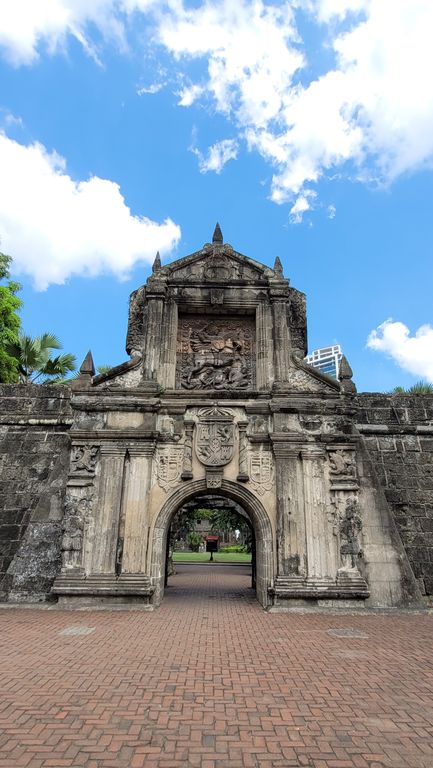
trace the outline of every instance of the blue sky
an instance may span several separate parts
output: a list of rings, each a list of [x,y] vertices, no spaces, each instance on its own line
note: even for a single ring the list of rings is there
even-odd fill
[[[0,248],[14,258],[14,275],[23,283],[23,326],[28,334],[53,331],[80,361],[91,347],[96,364],[117,364],[125,359],[124,345],[129,293],[145,281],[158,248],[164,263],[188,254],[210,240],[216,220],[220,222],[225,240],[244,254],[272,266],[278,254],[290,283],[307,294],[310,349],[340,342],[351,364],[359,391],[387,391],[397,385],[409,386],[421,378],[433,381],[433,313],[432,309],[433,181],[433,51],[429,37],[433,24],[432,0],[292,0],[285,2],[113,0],[52,0],[38,4],[27,0],[3,0],[0,9]]]

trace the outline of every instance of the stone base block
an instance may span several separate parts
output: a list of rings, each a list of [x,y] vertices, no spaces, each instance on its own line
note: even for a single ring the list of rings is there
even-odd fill
[[[118,576],[109,574],[95,574],[87,576],[81,573],[60,574],[55,581],[52,590],[52,594],[57,595],[62,605],[102,603],[109,604],[116,604],[121,602],[136,603],[149,605],[154,590],[149,577],[142,574],[122,574]]]
[[[360,575],[358,571],[339,571],[336,580],[328,579],[304,579],[300,577],[279,576],[275,580],[274,586],[268,590],[269,594],[273,601],[273,609],[279,608],[289,610],[296,605],[300,607],[313,605],[325,607],[337,607],[341,600],[342,607],[348,607],[348,602],[351,606],[368,598],[370,593],[366,582]]]

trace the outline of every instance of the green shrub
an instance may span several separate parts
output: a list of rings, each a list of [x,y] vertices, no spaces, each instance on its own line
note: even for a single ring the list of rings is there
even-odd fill
[[[247,548],[243,545],[230,545],[232,546],[228,546],[220,548],[219,552],[222,553],[228,554],[233,553],[243,553],[247,552]]]

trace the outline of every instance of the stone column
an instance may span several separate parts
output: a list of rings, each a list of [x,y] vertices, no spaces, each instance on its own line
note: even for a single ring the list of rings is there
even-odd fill
[[[103,443],[101,445],[101,472],[98,497],[95,501],[95,532],[92,549],[91,560],[91,570],[93,574],[115,574],[117,544],[119,527],[125,454],[125,447],[114,443]]]
[[[328,522],[326,500],[326,490],[324,474],[324,464],[325,454],[323,448],[317,445],[303,446],[302,454],[304,485],[305,525],[306,530],[307,570],[308,578],[314,580],[335,580],[333,565],[332,549],[334,545],[334,538],[331,526]]]
[[[287,319],[287,305],[286,298],[276,297],[271,298],[273,314],[274,350],[274,360],[275,382],[277,384],[287,381],[290,362],[290,340]]]
[[[128,445],[129,461],[128,469],[125,475],[125,483],[123,493],[122,511],[124,519],[124,533],[122,567],[122,573],[144,574],[146,570],[146,557],[148,542],[149,523],[148,504],[148,495],[151,481],[152,461],[156,443],[144,441],[133,445]]]
[[[305,544],[303,512],[303,493],[302,480],[300,476],[300,463],[299,459],[301,447],[298,443],[289,440],[287,435],[279,435],[274,433],[271,437],[275,459],[276,469],[277,530],[277,548],[278,576],[299,576],[304,573],[305,555]]]

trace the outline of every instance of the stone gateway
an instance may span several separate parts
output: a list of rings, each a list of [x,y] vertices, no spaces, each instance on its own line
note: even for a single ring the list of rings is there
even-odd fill
[[[62,513],[57,515],[59,534],[58,561],[50,593],[65,605],[101,602],[144,602],[150,609],[160,604],[164,594],[167,539],[172,518],[187,502],[213,493],[240,506],[249,519],[255,535],[255,582],[257,598],[264,608],[280,612],[299,606],[396,606],[420,602],[420,590],[365,445],[350,365],[344,360],[339,382],[306,365],[307,337],[305,296],[284,278],[279,258],[272,269],[243,255],[224,242],[218,225],[212,241],[196,252],[163,267],[158,256],[146,285],[131,294],[127,340],[128,362],[95,377],[91,357],[87,357],[71,392],[67,477],[63,480]],[[17,551],[9,573],[10,592],[17,600],[20,548],[31,546],[28,531]]]

